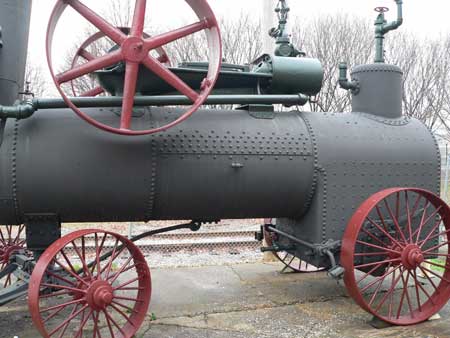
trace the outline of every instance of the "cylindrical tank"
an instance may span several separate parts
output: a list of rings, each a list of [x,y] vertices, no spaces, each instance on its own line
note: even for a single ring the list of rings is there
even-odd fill
[[[401,117],[402,113],[403,83],[402,85],[403,76],[403,72],[398,66],[379,63],[358,66],[353,69],[351,76],[353,81],[358,81],[360,90],[355,92],[352,97],[352,110],[355,112],[361,112],[392,119]]]
[[[281,217],[300,218],[306,210],[313,193],[314,160],[312,143],[308,129],[299,112],[278,113],[272,120],[254,118],[246,111],[200,110],[189,120],[167,132],[151,136],[132,138],[112,135],[89,126],[69,110],[39,110],[32,118],[20,121],[8,120],[4,140],[0,150],[0,224],[20,224],[26,215],[56,214],[62,222],[127,221],[145,221],[155,219],[179,219],[214,220],[229,218]],[[180,113],[178,109],[162,108],[145,108],[142,117],[134,119],[134,128],[150,123],[165,124]],[[88,113],[106,123],[119,124],[115,109],[87,109]]]
[[[0,21],[2,46],[0,49],[0,105],[12,105],[17,98],[18,100],[18,94],[23,87],[25,72],[25,67],[27,55],[29,26],[31,13],[32,0],[0,0]]]

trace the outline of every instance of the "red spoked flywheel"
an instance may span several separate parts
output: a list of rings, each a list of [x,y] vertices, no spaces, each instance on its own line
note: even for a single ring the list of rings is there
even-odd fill
[[[81,61],[88,62],[94,60],[97,56],[93,52],[89,50],[92,47],[100,47],[96,45],[99,41],[108,36],[101,31],[94,34],[85,40],[81,45],[76,52],[71,65],[71,69],[75,68],[79,65]],[[92,97],[100,95],[105,93],[105,89],[98,85],[88,89],[82,92],[78,89],[77,91],[75,80],[70,81],[73,97]],[[159,47],[154,50],[156,59],[158,61],[162,64],[168,67],[171,65],[170,59],[163,47]],[[116,27],[125,34],[130,34],[130,28],[126,27]],[[143,33],[144,38],[150,38],[150,34]]]
[[[450,300],[450,257],[448,232],[450,232],[450,209],[446,203],[433,193],[421,189],[409,188],[395,188],[382,191],[367,199],[356,211],[350,221],[344,235],[341,251],[341,264],[345,270],[344,281],[350,295],[363,309],[382,320],[395,325],[411,325],[425,321],[438,312]]]
[[[69,234],[54,242],[42,255],[36,264],[30,279],[28,297],[30,312],[33,322],[43,337],[47,338],[54,337],[64,338],[75,337],[112,338],[116,337],[133,338],[145,319],[150,302],[152,286],[150,272],[144,256],[136,246],[125,237],[111,232],[99,230],[81,230]]]
[[[66,103],[74,112],[87,122],[100,129],[117,134],[126,135],[145,135],[164,131],[180,123],[188,118],[204,103],[214,86],[219,74],[222,58],[222,49],[219,26],[216,17],[206,0],[185,0],[200,20],[196,23],[165,33],[153,37],[145,38],[144,31],[147,4],[147,0],[136,0],[134,14],[130,34],[126,34],[108,22],[88,7],[78,0],[58,0],[51,15],[48,28],[46,45],[48,65],[53,79],[59,92]],[[78,108],[65,93],[61,85],[91,73],[119,63],[124,62],[126,66],[124,82],[124,89],[120,122],[120,126],[113,126],[105,124],[93,118]],[[69,5],[72,8],[109,38],[117,44],[118,49],[96,58],[74,68],[58,74],[54,70],[52,58],[53,40],[56,27],[61,16]],[[179,118],[172,122],[160,127],[144,130],[132,130],[132,124],[134,100],[140,64],[147,68],[182,94],[189,98],[192,104]],[[203,80],[199,92],[193,89],[155,58],[149,55],[149,51],[154,50],[174,41],[188,36],[200,31],[205,31],[207,37],[209,60],[209,66],[207,75]]]

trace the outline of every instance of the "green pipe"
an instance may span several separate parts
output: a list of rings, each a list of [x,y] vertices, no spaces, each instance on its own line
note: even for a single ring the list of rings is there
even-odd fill
[[[389,32],[398,28],[402,25],[403,21],[403,0],[394,0],[397,4],[397,20],[389,23],[386,21],[384,12],[381,12],[378,16],[375,22],[375,44],[376,42],[375,51],[375,63],[385,63],[384,43],[385,35]]]
[[[360,90],[360,86],[358,82],[356,81],[349,81],[348,77],[347,76],[348,71],[348,67],[346,63],[344,62],[339,64],[339,84],[341,88],[347,90],[351,90],[354,95],[358,94]]]
[[[205,104],[213,105],[246,104],[267,104],[304,105],[309,101],[309,97],[302,94],[296,95],[212,95],[207,98]],[[33,115],[36,110],[43,109],[63,109],[68,107],[64,100],[60,99],[45,98],[37,99],[15,106],[0,106],[0,118],[11,118],[24,119]],[[135,106],[159,106],[182,105],[191,105],[192,103],[187,97],[179,95],[180,96],[143,96],[135,97]],[[106,107],[122,107],[122,97],[77,97],[70,100],[79,108]]]

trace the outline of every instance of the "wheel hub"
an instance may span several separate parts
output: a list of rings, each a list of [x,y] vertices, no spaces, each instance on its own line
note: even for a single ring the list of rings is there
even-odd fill
[[[414,244],[410,244],[403,249],[401,257],[402,261],[402,264],[409,270],[413,270],[423,263],[425,259],[421,249],[420,248],[420,247]]]
[[[94,281],[89,287],[87,291],[86,298],[87,302],[91,308],[98,311],[106,309],[107,306],[111,305],[114,298],[114,291],[112,287],[108,282],[104,281]]]
[[[0,250],[0,263],[7,264],[9,261],[12,254],[16,251],[21,249],[21,247],[17,246],[8,246],[1,249]]]
[[[140,38],[136,37],[128,37],[124,42],[121,47],[123,56],[126,61],[138,63],[142,62],[148,54],[148,51],[144,47],[144,40]]]

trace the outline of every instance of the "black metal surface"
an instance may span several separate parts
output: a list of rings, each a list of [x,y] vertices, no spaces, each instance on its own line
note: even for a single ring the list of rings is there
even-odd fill
[[[144,221],[154,219],[211,219],[269,217],[273,216],[299,218],[305,212],[308,198],[311,194],[313,173],[313,152],[309,133],[298,112],[279,113],[271,120],[253,118],[247,111],[204,110],[198,112],[183,124],[167,132],[152,136],[132,138],[111,135],[87,125],[69,110],[42,110],[29,119],[20,121],[8,121],[5,131],[4,143],[0,150],[0,195],[4,201],[0,206],[0,223],[15,224],[24,222],[24,214],[55,213],[64,222],[123,221]],[[138,126],[160,125],[177,116],[181,110],[168,108],[140,108],[141,116],[132,121]],[[108,123],[118,123],[117,109],[88,109],[89,113]],[[279,198],[284,195],[290,198]]]
[[[19,91],[23,88],[25,71],[25,64],[27,55],[29,26],[32,0],[0,0],[0,26],[2,26],[2,33],[0,39],[3,45],[0,49],[0,105],[12,105],[18,98]]]
[[[38,255],[54,242],[61,237],[61,224],[57,215],[53,213],[51,214],[45,214],[24,214],[24,222],[26,226],[26,234],[27,248]]]

